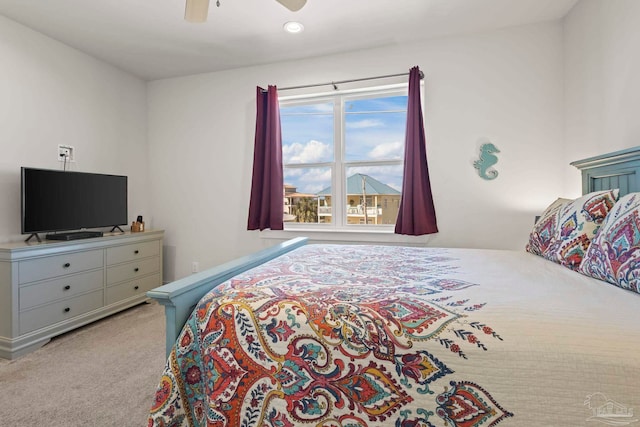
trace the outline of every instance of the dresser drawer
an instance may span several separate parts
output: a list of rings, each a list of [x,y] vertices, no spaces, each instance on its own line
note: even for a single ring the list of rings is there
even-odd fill
[[[160,274],[155,274],[150,276],[109,287],[106,291],[106,303],[107,305],[133,297],[141,295],[154,288],[161,285]]]
[[[155,257],[112,266],[107,268],[107,285],[110,285],[125,281],[133,280],[139,277],[160,272],[160,261],[159,257]]]
[[[19,321],[19,326],[20,334],[24,334],[74,317],[81,314],[97,309],[103,306],[103,291],[99,290],[91,293],[77,296],[69,299],[56,302],[29,310],[20,312]]]
[[[147,257],[156,256],[160,254],[160,241],[150,241],[148,242],[143,242],[109,248],[107,250],[107,265],[112,265],[124,262],[126,262]]]
[[[19,283],[22,284],[36,281],[80,272],[103,267],[103,250],[93,250],[89,251],[72,253],[40,258],[19,262]]]
[[[67,276],[27,286],[20,287],[19,292],[19,303],[20,311],[39,305],[70,297],[93,290],[97,290],[102,289],[104,280],[103,275],[103,270],[95,270],[90,272]]]

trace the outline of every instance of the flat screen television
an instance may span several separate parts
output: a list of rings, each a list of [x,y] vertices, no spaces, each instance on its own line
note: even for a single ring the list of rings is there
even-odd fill
[[[31,234],[27,240],[34,236],[40,240],[37,233],[50,232],[46,237],[61,240],[66,240],[103,235],[99,232],[91,233],[69,233],[69,231],[105,227],[117,227],[128,223],[127,200],[127,176],[68,171],[53,170],[21,167],[21,234]]]

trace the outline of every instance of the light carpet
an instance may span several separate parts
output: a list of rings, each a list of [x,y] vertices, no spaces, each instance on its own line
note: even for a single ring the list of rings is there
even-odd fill
[[[21,427],[38,426],[59,427],[90,426],[146,426],[148,413],[165,364],[164,347],[164,309],[159,304],[152,302],[142,304],[52,339],[47,345],[14,361],[0,360],[0,426],[17,426]]]

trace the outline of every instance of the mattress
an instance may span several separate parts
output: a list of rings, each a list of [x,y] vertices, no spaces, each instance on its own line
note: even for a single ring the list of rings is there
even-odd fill
[[[527,252],[467,249],[446,249],[361,245],[307,245],[248,271],[216,287],[199,302],[176,342],[162,374],[150,414],[149,426],[494,426],[548,426],[627,425],[639,422],[632,410],[640,406],[640,295],[586,276]]]

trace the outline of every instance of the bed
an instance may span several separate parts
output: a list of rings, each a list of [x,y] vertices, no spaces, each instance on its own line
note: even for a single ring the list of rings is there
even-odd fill
[[[640,257],[638,228],[640,147],[571,163],[582,171],[584,196],[575,200],[557,199],[545,211],[532,231],[527,251],[427,248],[359,245],[315,245],[298,238],[150,291],[148,295],[165,305],[167,321],[167,360],[150,413],[149,426],[497,426],[640,425],[633,409],[640,407],[640,300],[635,259]],[[635,235],[619,225],[636,224]]]

